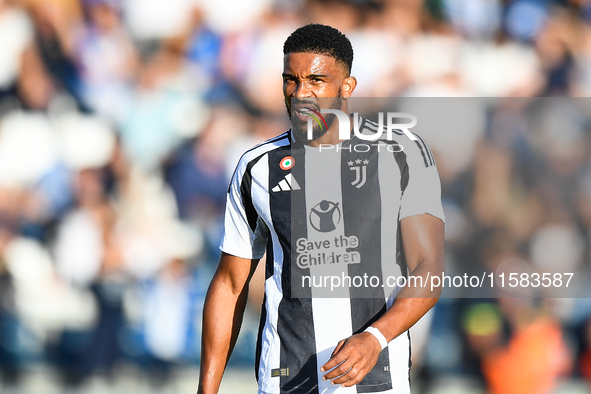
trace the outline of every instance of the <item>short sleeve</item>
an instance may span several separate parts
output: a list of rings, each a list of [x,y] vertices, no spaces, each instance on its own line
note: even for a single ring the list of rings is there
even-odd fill
[[[422,138],[418,137],[417,141],[408,140],[404,150],[407,158],[408,174],[408,182],[403,192],[400,211],[400,219],[415,215],[428,214],[435,216],[445,222],[444,214],[441,199],[441,184],[434,157],[429,148]]]
[[[252,178],[249,170],[247,172],[245,163],[241,159],[232,178],[228,191],[225,212],[223,234],[219,249],[228,254],[247,259],[258,259],[262,258],[265,252],[268,234],[268,229],[266,225],[259,215],[252,201],[251,188]]]

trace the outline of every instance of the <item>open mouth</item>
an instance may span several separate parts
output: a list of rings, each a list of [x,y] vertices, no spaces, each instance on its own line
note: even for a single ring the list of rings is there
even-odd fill
[[[312,107],[301,107],[296,109],[296,112],[301,115],[305,115],[309,116],[315,112],[318,112],[316,108]]]
[[[294,113],[297,120],[308,123],[311,121],[316,124],[321,128],[319,129],[327,130],[328,128],[325,118],[321,115],[320,110],[313,105],[309,106],[299,106],[294,109]]]
[[[319,109],[316,108],[312,106],[307,106],[309,107],[299,107],[295,109],[294,108],[294,112],[301,120],[306,120],[310,118],[318,117],[319,113]]]

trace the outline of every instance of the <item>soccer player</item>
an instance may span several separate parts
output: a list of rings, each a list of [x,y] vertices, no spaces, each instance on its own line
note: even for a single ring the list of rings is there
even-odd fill
[[[395,273],[425,279],[442,273],[444,264],[443,240],[444,220],[440,194],[440,182],[432,153],[422,139],[395,132],[396,142],[383,139],[373,143],[384,149],[350,149],[355,143],[365,142],[353,135],[345,141],[339,137],[339,123],[334,116],[327,115],[313,125],[312,138],[308,139],[308,120],[322,109],[338,109],[347,114],[347,103],[358,83],[350,73],[354,53],[349,40],[337,29],[312,23],[294,31],[284,43],[283,92],[292,123],[292,129],[253,148],[242,156],[229,187],[220,262],[207,294],[204,311],[200,381],[198,392],[205,394],[217,393],[226,366],[239,332],[246,303],[248,284],[260,258],[266,253],[265,295],[258,338],[255,370],[260,393],[410,393],[410,337],[408,331],[438,300],[440,289],[415,284],[403,286],[386,295],[382,287],[348,285],[334,298],[312,286],[305,286],[305,278],[329,272],[358,279]],[[375,133],[377,125],[363,119],[360,128]],[[327,156],[317,148],[332,146]],[[393,144],[404,149],[385,149]]]

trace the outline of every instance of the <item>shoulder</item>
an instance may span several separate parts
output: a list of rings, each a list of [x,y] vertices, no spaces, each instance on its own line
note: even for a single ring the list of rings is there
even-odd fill
[[[290,144],[290,132],[288,131],[269,139],[246,151],[241,157],[236,167],[235,174],[242,175],[251,167],[259,161],[263,156],[276,149]]]
[[[378,140],[385,144],[395,144],[401,147],[401,151],[409,160],[422,162],[425,167],[430,167],[435,165],[435,161],[432,153],[427,143],[424,138],[408,129],[404,130],[400,129],[395,129],[388,133],[385,125],[381,125],[381,135]],[[362,133],[376,133],[380,128],[379,123],[369,119],[363,119],[360,128]]]

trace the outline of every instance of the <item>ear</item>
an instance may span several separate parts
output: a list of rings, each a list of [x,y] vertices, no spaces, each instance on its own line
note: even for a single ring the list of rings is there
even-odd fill
[[[347,98],[351,97],[355,88],[357,84],[357,79],[353,76],[349,76],[344,79],[342,84],[341,87],[341,91],[342,97],[346,99]]]

